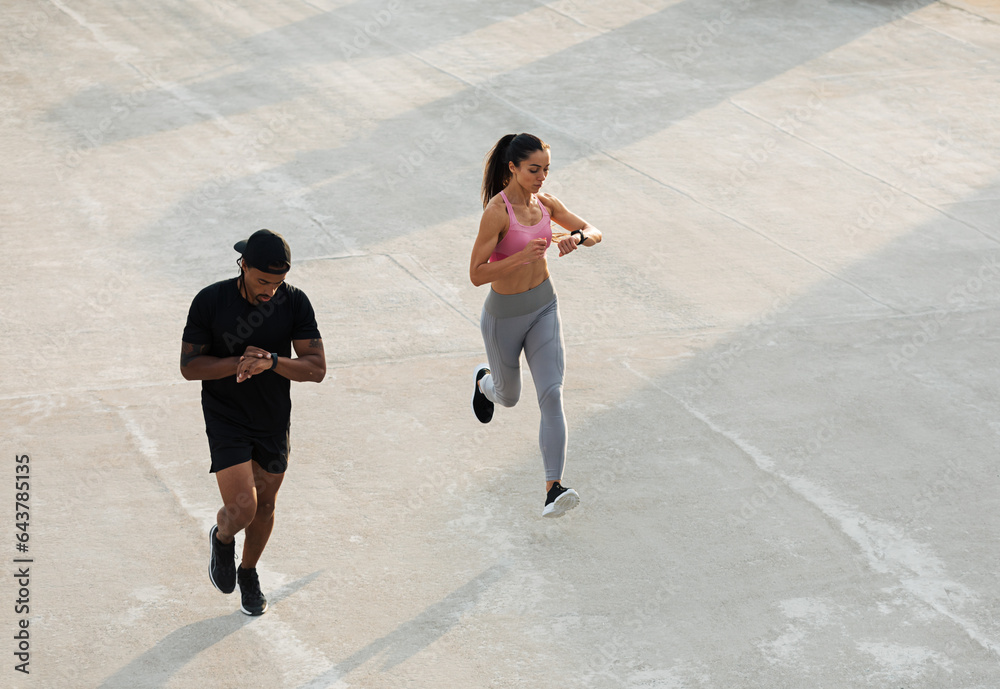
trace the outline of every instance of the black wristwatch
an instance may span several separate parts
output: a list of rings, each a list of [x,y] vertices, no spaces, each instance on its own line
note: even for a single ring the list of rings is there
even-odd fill
[[[578,246],[583,245],[583,244],[586,239],[586,237],[581,230],[578,229],[571,232],[571,236],[574,234],[579,234],[580,236],[580,241],[578,242]]]
[[[271,356],[272,363],[270,369],[272,370],[276,367],[277,363],[278,355],[276,352],[271,352],[270,356]]]

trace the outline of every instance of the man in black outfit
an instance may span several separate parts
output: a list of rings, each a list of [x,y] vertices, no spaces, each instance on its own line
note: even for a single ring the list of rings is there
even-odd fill
[[[222,593],[231,593],[239,581],[243,613],[261,616],[267,609],[255,568],[274,526],[274,503],[288,462],[291,400],[290,380],[321,382],[326,372],[325,354],[313,309],[306,294],[283,281],[290,267],[291,252],[283,237],[264,228],[234,246],[241,255],[239,276],[210,285],[199,292],[191,304],[183,334],[180,370],[186,380],[202,380],[202,403],[211,455],[211,473],[215,473],[224,504],[210,533],[211,554],[209,572],[211,581]],[[242,562],[238,570],[235,565],[235,535],[245,529]]]

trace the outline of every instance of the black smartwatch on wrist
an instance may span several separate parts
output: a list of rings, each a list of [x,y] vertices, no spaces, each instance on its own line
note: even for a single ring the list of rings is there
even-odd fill
[[[278,356],[276,352],[271,352],[270,356],[271,356],[272,363],[270,369],[272,370],[276,367],[277,363]]]
[[[582,230],[575,230],[571,232],[571,236],[575,234],[579,234],[580,238],[579,243],[578,241],[578,246],[583,244],[586,239],[585,235],[583,234]]]

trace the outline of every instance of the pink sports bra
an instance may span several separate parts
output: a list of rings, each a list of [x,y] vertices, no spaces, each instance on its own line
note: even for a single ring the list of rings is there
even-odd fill
[[[541,238],[546,240],[546,249],[551,245],[552,237],[550,214],[546,207],[532,195],[542,210],[542,218],[537,224],[530,226],[523,226],[517,220],[512,207],[505,194],[502,190],[500,194],[507,208],[509,217],[509,228],[503,238],[496,246],[490,258],[491,262],[499,261],[524,249],[532,239]]]

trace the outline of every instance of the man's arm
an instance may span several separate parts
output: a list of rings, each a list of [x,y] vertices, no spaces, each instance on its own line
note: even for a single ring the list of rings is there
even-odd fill
[[[275,371],[281,375],[293,381],[304,382],[321,382],[326,375],[326,365],[325,354],[322,339],[318,338],[293,340],[292,345],[297,357],[293,359],[285,357],[279,357]]]
[[[227,357],[223,358],[206,355],[209,345],[197,345],[182,341],[182,350],[180,360],[180,370],[183,377],[187,380],[216,380],[235,375],[239,361],[239,357]]]
[[[292,340],[292,342],[297,358],[279,356],[274,372],[293,381],[302,382],[321,382],[325,376],[326,370],[325,355],[321,338]],[[236,373],[238,383],[271,369],[271,353],[251,345],[240,359]]]

